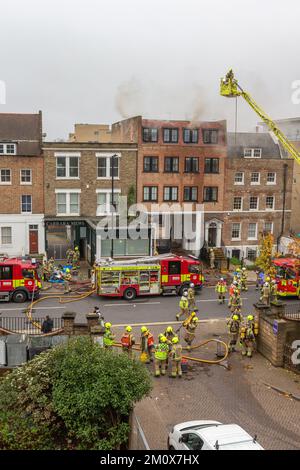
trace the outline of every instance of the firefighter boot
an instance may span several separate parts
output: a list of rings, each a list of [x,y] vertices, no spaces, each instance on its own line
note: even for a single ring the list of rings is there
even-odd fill
[[[162,376],[166,375],[166,360],[162,360],[160,361],[161,369],[161,375],[164,375]]]
[[[155,377],[159,377],[160,375],[160,361],[156,359],[155,359],[154,363],[155,369]]]

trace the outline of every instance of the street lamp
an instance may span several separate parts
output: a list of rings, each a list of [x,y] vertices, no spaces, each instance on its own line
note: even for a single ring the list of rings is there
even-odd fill
[[[115,159],[117,156],[117,154],[113,154],[111,157],[111,198],[112,196],[111,204],[115,210],[114,193],[114,169]],[[113,260],[114,252],[114,235],[112,232],[111,247],[111,257]],[[114,211],[113,209],[112,216],[112,231],[113,233],[114,223]]]

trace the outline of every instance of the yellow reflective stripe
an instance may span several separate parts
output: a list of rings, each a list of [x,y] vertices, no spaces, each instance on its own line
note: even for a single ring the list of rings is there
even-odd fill
[[[102,271],[131,271],[150,270],[160,270],[160,265],[154,265],[148,266],[150,265],[144,266],[138,266],[132,265],[134,266],[128,266],[108,267],[102,267],[96,268],[97,270]]]
[[[181,280],[182,282],[187,281],[191,280],[190,279],[191,274],[190,276],[190,274],[182,274],[181,276]]]
[[[162,282],[165,282],[163,283],[168,282],[168,275],[162,275]]]

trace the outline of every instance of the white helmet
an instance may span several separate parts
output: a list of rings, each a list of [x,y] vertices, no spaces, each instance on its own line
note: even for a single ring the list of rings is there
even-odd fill
[[[243,267],[242,270],[245,271],[246,269],[246,267]]]
[[[186,297],[188,296],[188,292],[186,291],[187,290],[183,291],[183,296]]]
[[[220,281],[224,281],[224,278],[222,277],[221,276]]]
[[[266,281],[264,284],[265,287],[268,287],[269,285],[268,281],[267,283]]]
[[[238,282],[237,281],[233,281],[233,285],[236,285],[234,286],[238,285]]]
[[[194,283],[190,283],[190,287],[193,288],[194,287]]]

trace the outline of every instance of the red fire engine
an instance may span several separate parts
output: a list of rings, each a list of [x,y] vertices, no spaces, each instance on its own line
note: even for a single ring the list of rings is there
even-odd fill
[[[41,283],[37,271],[37,265],[30,260],[24,260],[20,258],[2,258],[0,261],[0,301],[12,301],[20,303],[38,297],[41,287]]]
[[[155,295],[174,292],[181,295],[184,289],[188,288],[190,283],[194,284],[196,289],[201,289],[203,284],[202,266],[198,259],[191,256],[183,257],[170,254],[156,257],[124,261],[104,261],[99,263],[95,269],[95,278],[97,294],[103,296],[122,297],[128,300],[133,300],[136,296],[149,295]]]
[[[278,295],[283,297],[294,296],[298,296],[300,299],[300,260],[296,258],[279,258],[273,260],[273,264],[275,265],[276,269],[276,278],[278,289]]]

